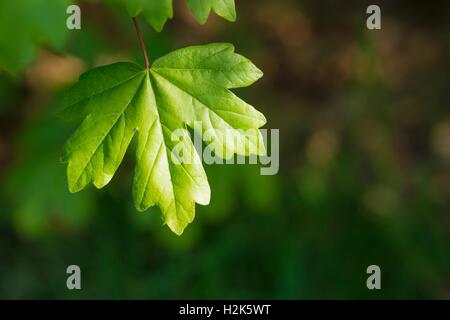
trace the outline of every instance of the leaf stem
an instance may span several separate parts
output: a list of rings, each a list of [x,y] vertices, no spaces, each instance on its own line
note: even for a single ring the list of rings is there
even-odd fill
[[[136,18],[137,17],[132,17],[133,22],[136,30],[137,36],[138,37],[141,49],[142,52],[145,60],[146,68],[148,70],[150,69],[150,65],[144,41],[138,24]]]

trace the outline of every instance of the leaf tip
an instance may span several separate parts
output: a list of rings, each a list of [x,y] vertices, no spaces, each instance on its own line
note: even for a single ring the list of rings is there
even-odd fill
[[[180,223],[176,221],[166,221],[165,223],[173,233],[180,237],[181,236],[182,236],[187,226],[187,224],[183,225]]]

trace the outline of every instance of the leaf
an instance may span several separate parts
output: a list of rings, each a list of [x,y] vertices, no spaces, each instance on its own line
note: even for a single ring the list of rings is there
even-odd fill
[[[229,89],[249,86],[263,75],[248,59],[234,53],[234,47],[229,44],[210,44],[210,45],[190,47],[173,52],[157,60],[149,70],[143,70],[133,63],[119,63],[95,69],[81,76],[79,82],[68,92],[61,113],[69,118],[84,118],[83,122],[66,144],[63,159],[68,163],[67,175],[70,192],[80,191],[91,182],[98,188],[104,187],[113,177],[134,135],[137,135],[136,166],[133,187],[133,197],[137,210],[143,211],[154,205],[158,205],[163,213],[164,221],[179,236],[188,224],[193,221],[195,213],[195,203],[206,205],[210,202],[210,188],[202,165],[189,134],[188,126],[201,135],[200,129],[194,125],[194,121],[201,121],[202,130],[211,130],[213,136],[209,146],[221,157],[228,157],[230,152],[245,155],[266,153],[259,129],[266,121],[262,114],[232,93]],[[173,151],[181,146],[195,161],[189,164],[173,161]],[[231,130],[240,142],[236,145],[226,130]],[[173,140],[174,131],[181,132],[181,141]],[[236,129],[255,129],[250,132],[241,132]]]
[[[15,76],[22,72],[33,60],[40,45],[47,45],[58,50],[63,46],[67,34],[66,21],[66,9],[68,4],[68,0],[0,0],[0,68]]]
[[[202,24],[206,23],[211,10],[213,10],[217,14],[227,20],[233,22],[236,20],[236,13],[234,0],[188,0],[188,3],[194,15],[198,21]]]
[[[130,16],[133,17],[142,14],[147,22],[157,31],[160,32],[169,18],[170,20],[173,16],[173,5],[172,0],[127,0],[124,2]]]
[[[160,32],[163,28],[167,20],[173,18],[173,0],[114,0],[117,2],[125,6],[128,12],[131,17],[142,14],[147,22],[157,31]],[[220,16],[227,20],[232,22],[236,20],[236,13],[234,0],[187,0],[192,12],[199,23],[203,24],[206,22],[211,11],[213,11]]]

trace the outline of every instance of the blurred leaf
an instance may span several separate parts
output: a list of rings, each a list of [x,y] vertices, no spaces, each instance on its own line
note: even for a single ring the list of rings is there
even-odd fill
[[[234,0],[188,0],[188,3],[194,15],[200,24],[205,24],[212,9],[216,14],[222,17],[229,21],[235,22],[236,18],[236,13]]]
[[[0,3],[0,69],[3,69],[15,76],[22,72],[33,60],[40,45],[48,45],[55,49],[60,49],[64,43],[67,32],[66,23],[66,8],[69,0],[2,0]]]
[[[125,6],[130,16],[133,17],[142,14],[147,22],[157,31],[160,32],[163,28],[168,19],[173,17],[173,0],[111,0]],[[207,20],[210,13],[212,11],[229,21],[236,21],[236,14],[234,0],[188,0],[188,3],[194,15],[200,24],[204,24]]]
[[[139,16],[137,15],[142,14],[147,22],[157,31],[160,32],[163,28],[167,20],[173,17],[173,5],[172,0],[160,0],[156,1],[136,0],[117,0],[121,3],[126,7],[129,14],[132,17]]]

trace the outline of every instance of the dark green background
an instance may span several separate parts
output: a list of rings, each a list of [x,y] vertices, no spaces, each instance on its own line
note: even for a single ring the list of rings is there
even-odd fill
[[[57,52],[42,48],[33,63],[19,78],[0,73],[0,298],[61,298],[218,299],[262,298],[266,299],[353,298],[450,298],[450,159],[449,4],[397,1],[382,2],[382,31],[368,31],[365,25],[367,3],[363,1],[301,1],[237,0],[238,21],[233,24],[213,16],[204,27],[195,22],[183,1],[175,1],[175,17],[159,35],[140,20],[152,60],[179,47],[210,42],[230,42],[265,72],[265,77],[250,88],[239,90],[239,95],[262,111],[268,119],[267,128],[280,128],[280,173],[275,176],[259,176],[259,166],[206,166],[212,190],[211,206],[197,206],[196,220],[180,238],[162,226],[159,209],[154,208],[145,213],[137,213],[132,203],[131,190],[134,156],[131,151],[113,181],[101,191],[91,188],[72,196],[67,190],[64,165],[58,162],[63,144],[77,124],[66,123],[54,115],[65,88],[75,82],[80,73],[97,65],[123,60],[143,62],[131,21],[122,10],[94,1],[81,1],[83,30],[69,32],[65,47]],[[372,264],[380,265],[382,272],[382,291],[369,291],[366,287],[366,267]],[[82,291],[66,290],[66,267],[72,264],[80,265],[82,272]]]

